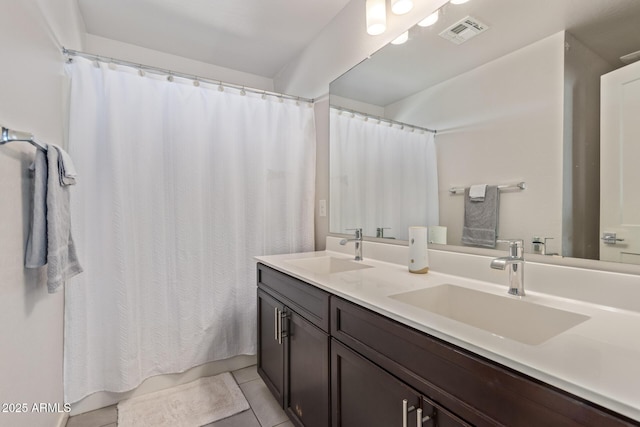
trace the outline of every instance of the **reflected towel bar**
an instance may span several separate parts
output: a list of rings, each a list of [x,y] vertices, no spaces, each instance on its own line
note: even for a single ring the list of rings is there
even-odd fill
[[[0,136],[0,145],[3,145],[7,143],[18,141],[22,141],[27,142],[31,144],[41,151],[45,152],[47,151],[47,147],[41,143],[36,140],[33,135],[27,132],[23,132],[9,129],[2,126],[0,126],[1,131]]]
[[[520,182],[516,184],[510,184],[500,185],[499,184],[498,189],[502,191],[507,190],[522,190],[526,189],[526,183],[524,182]],[[464,194],[465,187],[452,187],[449,189],[449,193],[453,195],[454,194]]]

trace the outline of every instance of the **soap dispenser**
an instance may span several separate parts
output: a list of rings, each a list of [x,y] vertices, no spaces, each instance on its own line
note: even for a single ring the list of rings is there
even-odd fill
[[[427,234],[427,227],[417,227],[409,227],[409,261],[408,265],[410,273],[423,274],[428,273],[429,269]]]

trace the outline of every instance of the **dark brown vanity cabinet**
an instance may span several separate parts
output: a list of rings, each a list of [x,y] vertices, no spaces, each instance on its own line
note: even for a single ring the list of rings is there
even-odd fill
[[[329,423],[329,401],[330,397],[329,380],[329,294],[319,289],[258,263],[258,372],[295,425],[307,427],[327,427]]]
[[[639,424],[575,396],[500,365],[357,305],[337,297],[331,297],[331,311],[332,355],[334,418],[345,422],[334,423],[332,427],[360,425],[350,423],[352,408],[359,404],[354,400],[357,393],[366,393],[363,389],[348,383],[354,381],[368,381],[366,388],[373,388],[373,383],[384,384],[388,391],[373,392],[373,405],[383,405],[381,395],[389,394],[389,410],[398,411],[398,399],[404,399],[401,394],[414,390],[414,396],[408,399],[412,406],[420,392],[436,408],[433,423],[424,422],[424,426],[456,426],[460,425],[524,427],[535,426],[638,426]],[[423,411],[427,416],[429,411],[423,404]],[[418,425],[408,420],[408,426]],[[346,418],[342,411],[350,411]],[[337,345],[336,340],[344,344]],[[348,346],[352,351],[345,351]]]
[[[285,409],[295,425],[309,427],[418,427],[505,426],[509,427],[550,426],[575,427],[640,426],[637,422],[516,371],[346,300],[258,263],[258,372]]]
[[[285,347],[287,344],[286,338],[283,342],[280,332],[280,326],[286,313],[284,305],[268,294],[260,289],[258,289],[257,298],[258,320],[258,370],[265,383],[282,407],[284,404],[284,363]]]
[[[332,343],[332,427],[364,426],[375,427],[387,427],[391,426],[404,427],[436,426],[443,427],[462,427],[470,425],[460,419],[382,369],[334,339]]]

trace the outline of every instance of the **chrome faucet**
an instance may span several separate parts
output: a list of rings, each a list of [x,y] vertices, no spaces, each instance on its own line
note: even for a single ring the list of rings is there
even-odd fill
[[[387,230],[391,228],[385,227],[377,227],[376,230],[376,238],[385,238],[384,234],[384,230]]]
[[[505,257],[497,258],[491,261],[490,267],[494,269],[504,270],[508,267],[509,275],[509,288],[508,293],[517,296],[525,296],[524,283],[524,241],[521,239],[515,239],[511,240],[498,240],[499,243],[509,243],[509,256]]]
[[[340,241],[340,245],[345,245],[349,242],[355,242],[355,261],[359,261],[363,260],[362,251],[362,247],[363,237],[362,228],[358,228],[354,229],[349,229],[355,231],[355,237],[351,239],[343,239]]]
[[[555,255],[547,252],[547,241],[549,240],[553,240],[553,238],[551,237],[546,237],[542,238],[535,236],[532,239],[532,251],[534,254],[549,255]]]

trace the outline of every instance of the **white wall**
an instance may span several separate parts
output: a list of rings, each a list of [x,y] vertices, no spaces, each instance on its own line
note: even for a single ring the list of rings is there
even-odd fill
[[[355,100],[338,96],[331,94],[330,97],[330,105],[333,106],[340,107],[379,117],[384,117],[385,113],[384,107],[379,106]]]
[[[272,79],[206,63],[122,42],[93,35],[86,33],[84,52],[109,58],[113,58],[197,76],[220,81],[273,92],[274,84]]]
[[[63,293],[49,295],[42,275],[23,268],[30,204],[28,168],[36,150],[28,144],[15,142],[0,147],[0,298],[0,403],[42,403],[63,404],[62,362],[63,328]],[[63,143],[64,128],[63,59],[60,49],[62,43],[73,48],[81,48],[81,33],[73,16],[73,2],[58,0],[51,2],[0,0],[2,23],[0,27],[0,124],[14,129],[32,132],[44,141],[59,144]],[[37,413],[15,414],[0,413],[0,425],[16,427],[54,427],[63,414],[53,413]],[[66,13],[46,18],[40,5],[50,7],[53,3]],[[62,33],[57,32],[60,27],[66,30]]]
[[[564,33],[559,33],[386,107],[386,117],[438,130],[436,141],[438,157],[440,224],[448,227],[448,244],[460,245],[464,208],[464,197],[460,195],[449,195],[448,189],[453,186],[467,186],[480,183],[499,184],[527,181],[527,189],[519,192],[502,192],[500,201],[499,238],[524,238],[527,246],[533,236],[555,237],[549,249],[556,252],[562,236],[562,173]]]
[[[352,0],[344,8],[302,52],[279,72],[275,79],[275,89],[280,92],[293,94],[310,98],[317,98],[328,93],[329,83],[388,43],[449,1],[447,0],[426,0],[415,2],[413,10],[405,15],[398,16],[387,13],[387,31],[377,37],[366,34],[364,0]]]
[[[315,112],[316,146],[316,194],[315,219],[314,223],[315,229],[315,246],[316,250],[326,250],[326,237],[329,232],[329,214],[330,210],[329,189],[330,185],[329,172],[329,101],[329,96],[326,96],[321,99],[317,100],[314,106]],[[325,216],[320,216],[319,203],[320,200],[324,200],[326,204],[326,209]]]
[[[564,126],[564,151],[563,156],[564,168],[563,245],[563,255],[591,259],[599,259],[600,167],[600,77],[615,68],[570,34],[566,32],[565,37]]]

